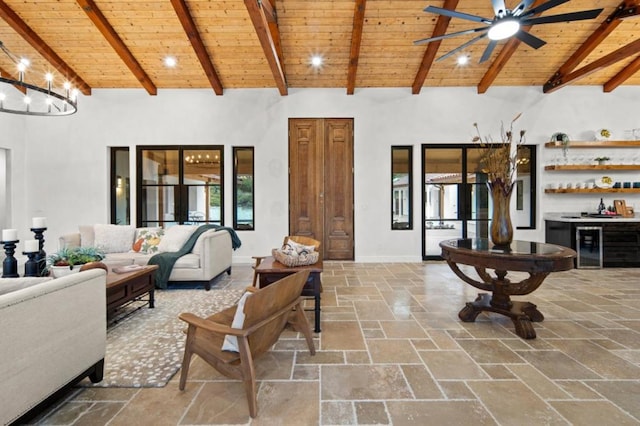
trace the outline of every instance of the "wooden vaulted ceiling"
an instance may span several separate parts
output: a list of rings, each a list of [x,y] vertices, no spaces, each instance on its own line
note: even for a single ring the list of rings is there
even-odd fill
[[[223,95],[225,89],[250,88],[273,88],[284,96],[292,88],[344,88],[348,95],[360,88],[381,87],[406,87],[415,94],[426,92],[432,87],[475,86],[480,94],[495,86],[538,86],[548,93],[568,85],[598,85],[608,92],[622,85],[640,85],[640,0],[573,0],[544,13],[550,15],[603,7],[604,11],[594,20],[532,26],[530,32],[548,43],[537,51],[514,40],[501,43],[487,62],[477,63],[487,43],[477,42],[463,52],[471,58],[467,66],[458,66],[454,57],[439,62],[435,59],[473,37],[462,36],[424,45],[413,45],[414,40],[476,27],[477,23],[422,12],[428,4],[492,18],[491,0],[315,0],[0,0],[0,41],[11,51],[73,80],[84,94],[89,95],[92,88],[142,88],[152,95],[165,88],[210,88],[218,95]],[[15,76],[14,66],[4,55],[0,55],[0,74]],[[309,61],[312,54],[322,55],[325,61],[321,69],[311,68]],[[169,70],[162,63],[166,55],[177,57],[178,66]],[[507,7],[514,7],[520,0],[507,0]],[[28,73],[27,80],[37,78],[33,73]]]

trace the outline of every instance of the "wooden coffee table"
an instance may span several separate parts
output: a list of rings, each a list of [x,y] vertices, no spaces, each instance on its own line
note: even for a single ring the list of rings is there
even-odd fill
[[[314,332],[321,332],[320,326],[321,286],[321,274],[323,270],[323,262],[320,260],[314,264],[305,266],[289,267],[279,262],[272,256],[268,256],[263,258],[255,268],[255,272],[258,276],[259,288],[263,287],[276,281],[288,275],[294,274],[302,270],[309,270],[310,274],[308,280],[303,289],[302,296],[312,296],[314,299],[314,309],[315,315]]]
[[[124,273],[117,273],[109,271],[106,278],[106,292],[107,318],[111,319],[119,308],[132,302],[137,301],[147,301],[149,308],[154,308],[155,272],[158,268],[158,265],[150,265],[136,271]],[[144,299],[144,295],[148,293],[148,299]],[[134,310],[140,309],[141,306]]]

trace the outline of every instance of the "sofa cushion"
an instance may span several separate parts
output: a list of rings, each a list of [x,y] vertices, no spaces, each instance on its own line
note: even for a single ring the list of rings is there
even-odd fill
[[[93,247],[95,239],[94,226],[92,225],[79,225],[80,239],[80,243],[81,247]]]
[[[191,225],[175,225],[168,228],[165,232],[158,246],[158,250],[161,252],[176,252],[181,249],[189,238],[198,227]]]
[[[49,281],[53,279],[52,277],[21,277],[19,278],[0,278],[0,295],[8,293],[32,286],[44,282]]]
[[[153,254],[159,252],[158,247],[164,234],[164,229],[157,227],[152,228],[140,228],[136,229],[136,234],[132,248],[132,251],[147,254]]]
[[[183,256],[178,259],[174,265],[174,268],[185,269],[197,269],[201,267],[200,260],[200,256],[192,253],[189,253]]]
[[[131,226],[104,224],[94,224],[95,242],[94,240],[95,246],[107,253],[117,253],[128,252],[132,246],[135,234],[135,228]]]

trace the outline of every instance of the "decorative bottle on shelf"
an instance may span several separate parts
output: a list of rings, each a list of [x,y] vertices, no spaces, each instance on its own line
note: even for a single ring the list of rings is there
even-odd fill
[[[603,199],[602,197],[598,206],[598,214],[602,214],[606,211],[606,207],[604,203],[603,204]]]

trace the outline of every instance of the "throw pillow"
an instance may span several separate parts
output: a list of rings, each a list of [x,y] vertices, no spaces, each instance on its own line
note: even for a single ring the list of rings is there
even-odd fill
[[[94,243],[96,247],[107,253],[127,253],[131,248],[135,234],[135,228],[131,226],[104,224],[96,224],[94,227],[94,232],[95,236]]]
[[[238,302],[237,307],[231,326],[231,328],[239,329],[243,328],[245,318],[244,307],[246,300],[252,293],[247,291],[243,295]],[[239,352],[237,336],[226,335],[222,347],[222,351],[228,351]]]
[[[197,228],[197,226],[189,225],[174,225],[165,230],[164,234],[158,246],[158,251],[163,252],[178,252]]]
[[[133,251],[145,254],[153,254],[159,252],[158,247],[164,234],[164,230],[161,228],[140,228],[136,230],[136,237],[132,249]]]

